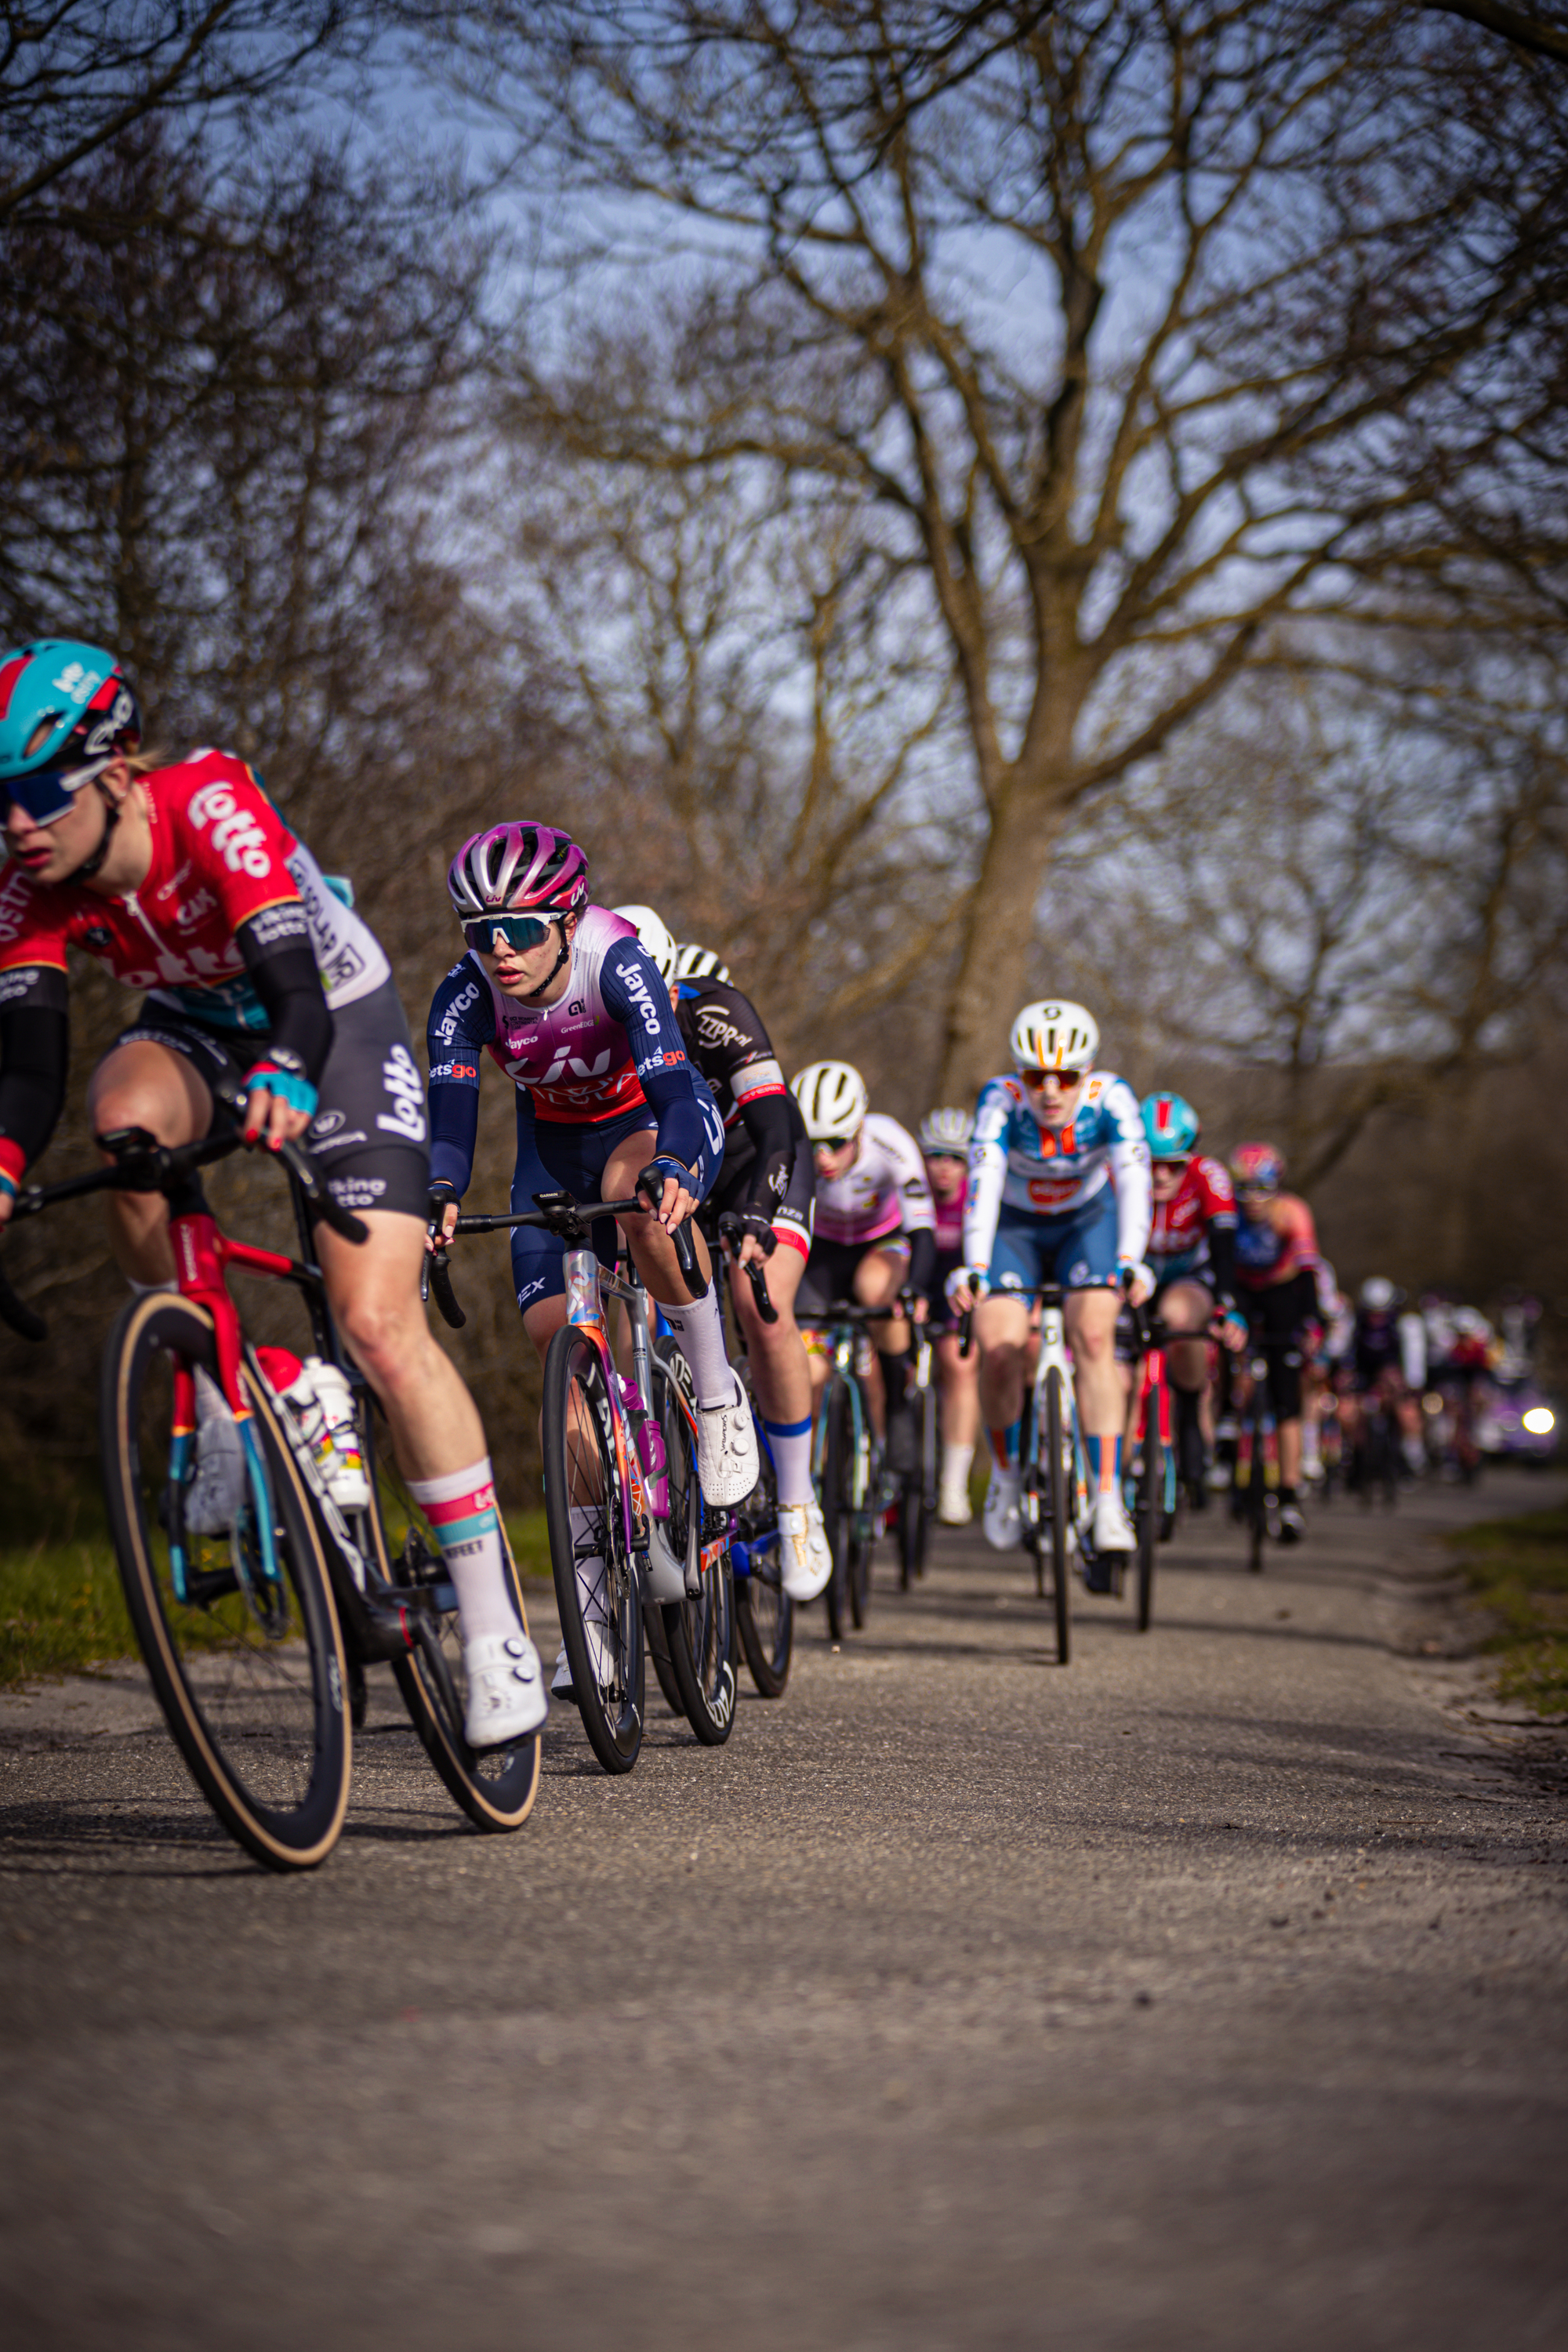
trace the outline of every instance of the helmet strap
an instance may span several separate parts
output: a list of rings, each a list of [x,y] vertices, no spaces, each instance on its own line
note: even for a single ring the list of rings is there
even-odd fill
[[[121,814],[120,808],[102,789],[101,783],[94,781],[104,808],[104,827],[98,845],[74,871],[61,879],[64,885],[81,885],[95,877],[106,859]]]
[[[565,919],[562,919],[562,944],[556,959],[550,971],[534,990],[523,992],[523,1001],[533,1002],[550,986],[555,976],[568,959],[571,951],[571,940],[567,934]]]

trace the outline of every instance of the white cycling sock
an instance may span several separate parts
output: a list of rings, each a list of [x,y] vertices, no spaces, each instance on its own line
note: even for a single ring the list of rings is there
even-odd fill
[[[521,1630],[506,1567],[489,1454],[466,1469],[432,1479],[408,1482],[409,1496],[420,1506],[436,1537],[457,1594],[464,1643],[492,1635],[506,1636]]]
[[[763,1423],[775,1468],[778,1503],[782,1506],[804,1505],[812,1499],[811,1461],[812,1421],[809,1413],[801,1421],[785,1425],[764,1420]]]
[[[942,1448],[941,1484],[957,1488],[966,1488],[975,1447],[972,1444],[944,1442]]]
[[[672,1330],[691,1371],[697,1402],[702,1409],[731,1404],[735,1398],[735,1380],[727,1358],[721,1316],[715,1286],[710,1282],[704,1297],[672,1305],[658,1299],[654,1303]]]

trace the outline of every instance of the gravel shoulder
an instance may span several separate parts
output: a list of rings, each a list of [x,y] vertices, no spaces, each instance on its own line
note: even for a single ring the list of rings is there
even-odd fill
[[[1370,1519],[1341,1504],[1256,1580],[1212,1513],[1163,1557],[1153,1633],[1140,1640],[1124,1605],[1082,1600],[1074,1666],[1058,1670],[1026,1565],[943,1534],[926,1583],[903,1600],[883,1580],[869,1630],[833,1654],[813,1617],[784,1701],[745,1700],[730,1746],[702,1752],[653,1695],[648,1747],[629,1782],[601,1776],[573,1718],[552,1718],[535,1819],[513,1840],[470,1836],[433,1780],[384,1683],[356,1755],[355,1806],[338,1854],[309,1881],[262,1877],[208,1823],[132,1675],[96,1675],[0,1702],[0,2329],[24,2347],[1387,2347],[1557,2344],[1568,2330],[1561,2185],[1568,2131],[1563,2007],[1567,1841],[1560,1791],[1453,1658],[1432,1538],[1447,1526],[1553,1500],[1562,1484],[1512,1475]]]

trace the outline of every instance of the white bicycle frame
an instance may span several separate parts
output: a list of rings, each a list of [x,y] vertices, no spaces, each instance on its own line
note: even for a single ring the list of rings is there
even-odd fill
[[[1042,1304],[1038,1357],[1031,1382],[1036,1439],[1036,1457],[1048,1478],[1060,1475],[1063,1465],[1049,1463],[1046,1386],[1052,1369],[1060,1372],[1062,1384],[1064,1452],[1070,1450],[1068,1530],[1069,1545],[1076,1544],[1081,1555],[1092,1552],[1092,1516],[1086,1462],[1079,1432],[1072,1357],[1066,1339],[1064,1312],[1059,1304]],[[1043,1496],[1026,1487],[1019,1499],[1026,1522],[1035,1531],[1040,1528]]]

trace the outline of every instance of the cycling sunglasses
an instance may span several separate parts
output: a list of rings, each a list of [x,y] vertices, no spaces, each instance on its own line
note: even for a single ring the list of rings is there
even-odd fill
[[[531,916],[504,916],[465,922],[462,927],[468,947],[480,953],[492,953],[500,942],[520,954],[540,947],[549,938],[552,923],[560,919]]]
[[[44,769],[0,782],[0,803],[20,805],[36,824],[47,825],[60,820],[69,812],[78,791],[95,779],[107,762],[66,770]]]
[[[1191,1154],[1178,1157],[1165,1156],[1152,1160],[1152,1169],[1155,1173],[1165,1172],[1177,1176],[1184,1175],[1191,1163]]]
[[[1063,1091],[1069,1090],[1080,1084],[1088,1073],[1083,1071],[1057,1069],[1047,1070],[1035,1068],[1019,1071],[1019,1076],[1024,1085],[1031,1090],[1039,1090],[1047,1077],[1054,1077]]]
[[[854,1141],[854,1136],[841,1136],[839,1137],[819,1138],[815,1140],[814,1150],[820,1152],[836,1152],[844,1149]]]

